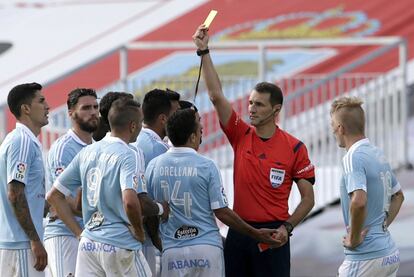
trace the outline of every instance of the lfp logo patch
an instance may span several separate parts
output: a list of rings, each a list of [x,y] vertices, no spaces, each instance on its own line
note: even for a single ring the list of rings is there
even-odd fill
[[[64,170],[64,168],[62,167],[58,167],[56,168],[54,173],[55,177],[58,177]]]
[[[134,186],[134,190],[137,190],[138,188],[138,179],[137,175],[134,175],[132,178],[132,185]]]
[[[26,164],[22,162],[21,162],[17,164],[17,169],[16,167],[17,171],[15,177],[18,180],[23,181],[25,177],[26,168],[27,168]]]
[[[17,171],[22,174],[24,174],[26,170],[26,165],[23,163],[19,163],[17,166]]]

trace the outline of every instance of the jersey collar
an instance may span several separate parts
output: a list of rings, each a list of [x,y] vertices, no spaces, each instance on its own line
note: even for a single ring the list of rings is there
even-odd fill
[[[21,123],[17,122],[16,123],[16,129],[21,129],[35,142],[38,146],[40,149],[42,146],[42,145],[38,139],[30,129],[25,125]]]
[[[107,134],[103,139],[103,140],[108,142],[111,143],[121,143],[128,147],[129,147],[128,144],[127,144],[121,139],[117,137],[112,136]]]
[[[349,148],[348,153],[352,153],[353,152],[360,146],[364,144],[369,144],[370,142],[368,138],[363,138],[365,139],[362,139],[356,142]]]
[[[144,128],[144,126],[141,131],[142,132],[143,132],[149,135],[155,139],[156,140],[162,142],[164,142],[158,134],[154,131],[148,128]]]
[[[71,129],[69,129],[67,133],[69,136],[79,144],[83,146],[89,145],[88,144],[81,140],[75,132]]]
[[[196,153],[198,152],[193,149],[194,148],[184,147],[173,147],[175,146],[171,147],[168,151],[168,152],[175,153]]]

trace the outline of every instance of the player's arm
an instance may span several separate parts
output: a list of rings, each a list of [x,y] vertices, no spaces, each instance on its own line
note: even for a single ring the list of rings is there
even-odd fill
[[[391,196],[391,200],[389,209],[388,214],[387,220],[386,222],[387,226],[391,226],[390,225],[393,221],[397,215],[404,200],[404,195],[401,189]]]
[[[145,235],[143,226],[141,205],[136,192],[134,189],[124,189],[122,192],[122,199],[124,208],[127,216],[132,227],[132,232],[136,239],[142,243],[145,239]]]
[[[64,193],[63,193],[54,185],[47,195],[47,200],[54,209],[59,217],[73,233],[77,237],[79,238],[82,230],[78,223],[75,219],[70,205],[67,200]]]
[[[280,242],[272,238],[272,234],[275,233],[275,229],[257,229],[251,226],[244,221],[232,210],[227,207],[216,209],[213,210],[216,217],[222,222],[231,228],[241,233],[249,236],[260,242],[266,243],[272,245],[277,244]]]
[[[139,193],[138,195],[142,208],[142,212],[143,216],[149,217],[152,216],[160,216],[165,220],[168,218],[169,214],[169,207],[167,202],[163,201],[162,203],[158,203],[156,202],[148,196],[148,194],[144,192],[145,193]]]
[[[25,194],[25,185],[19,181],[13,180],[8,184],[8,198],[10,202],[14,212],[17,220],[27,236],[29,238],[31,246],[35,259],[35,263],[34,268],[39,271],[43,271],[47,264],[47,254],[39,237],[32,220],[27,200]]]
[[[357,189],[351,193],[350,210],[350,223],[349,232],[348,236],[344,240],[344,245],[350,248],[354,248],[359,245],[363,240],[366,232],[367,231],[363,232],[363,227],[366,216],[367,195],[365,191],[361,189]],[[345,241],[348,239],[350,241]]]
[[[206,54],[201,56],[203,65],[202,68],[203,77],[208,91],[209,97],[215,108],[218,114],[219,119],[222,124],[226,126],[229,120],[232,113],[232,108],[230,103],[225,97],[223,93],[221,83],[217,73],[214,67],[210,54]],[[193,36],[193,40],[195,44],[199,50],[203,50],[208,49],[208,43],[209,39],[208,30],[202,24],[197,30]]]
[[[76,197],[72,197],[70,196],[66,197],[67,200],[73,214],[79,217],[82,217],[81,203],[82,195],[82,191],[83,190],[79,189],[76,195]]]

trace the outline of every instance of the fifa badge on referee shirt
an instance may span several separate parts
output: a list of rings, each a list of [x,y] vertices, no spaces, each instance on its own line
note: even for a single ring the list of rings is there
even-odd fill
[[[269,178],[270,178],[270,182],[273,188],[277,188],[278,187],[283,183],[285,174],[285,170],[273,168],[271,168]]]

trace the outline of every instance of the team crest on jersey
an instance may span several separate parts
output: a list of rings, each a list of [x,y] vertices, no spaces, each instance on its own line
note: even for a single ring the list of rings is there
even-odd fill
[[[56,168],[54,173],[55,177],[58,177],[64,170],[64,168],[62,167],[58,167]]]
[[[279,187],[283,183],[285,175],[285,170],[273,168],[270,169],[270,174],[269,176],[270,182],[273,188],[275,188]]]
[[[189,239],[198,236],[199,231],[197,227],[184,225],[177,229],[174,235],[175,238],[178,239]]]

